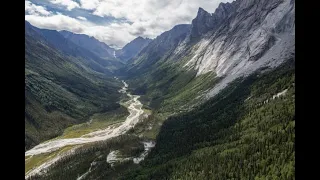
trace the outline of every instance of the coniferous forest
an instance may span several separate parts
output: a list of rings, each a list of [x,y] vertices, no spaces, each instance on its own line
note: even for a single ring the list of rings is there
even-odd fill
[[[169,118],[163,125],[157,139],[156,146],[149,156],[138,169],[127,172],[122,179],[245,179],[295,179],[295,103],[294,99],[295,93],[295,69],[294,60],[291,60],[274,70],[261,74],[257,73],[245,79],[239,79],[231,84],[215,97],[191,112]],[[287,92],[283,96],[275,97],[276,94],[283,91]]]
[[[156,139],[156,145],[144,161],[138,165],[129,160],[120,162],[113,166],[106,162],[107,155],[113,150],[121,150],[123,157],[131,157],[143,152],[140,138],[131,134],[123,136],[107,141],[83,146],[72,155],[61,159],[50,168],[45,176],[35,176],[31,179],[74,179],[90,169],[90,172],[85,179],[137,179],[141,180],[156,179],[160,180],[168,179],[271,179],[291,180],[295,178],[295,65],[293,59],[277,68],[263,73],[256,73],[244,79],[238,79],[231,84],[215,97],[190,112],[185,113],[170,117],[164,122]]]

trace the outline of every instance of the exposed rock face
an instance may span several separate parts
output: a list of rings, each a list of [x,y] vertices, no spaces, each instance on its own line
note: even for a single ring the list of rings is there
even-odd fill
[[[220,77],[225,77],[218,86],[209,94],[214,95],[228,83],[238,77],[249,74],[262,67],[273,67],[294,56],[295,45],[294,42],[294,16],[295,12],[294,5],[294,1],[288,0],[238,0],[230,4],[232,7],[228,13],[224,20],[220,25],[216,26],[207,32],[207,38],[202,38],[193,48],[192,58],[184,66],[198,70],[198,75],[213,71]],[[214,12],[222,15],[227,11],[218,11],[219,8]],[[223,5],[218,6],[223,8]]]
[[[183,44],[184,41],[187,37],[190,30],[191,25],[187,24],[180,24],[182,25],[177,25],[170,30],[163,33],[157,37],[152,41],[143,49],[141,51],[136,57],[128,61],[129,66],[128,67],[129,71],[128,72],[129,74],[134,73],[141,73],[147,71],[150,66],[156,63],[160,60],[168,58],[166,57],[171,57],[173,51],[181,44]],[[136,62],[139,61],[139,65],[132,65],[132,63]]]
[[[215,73],[218,77],[223,77],[220,82],[208,95],[213,96],[223,88],[230,82],[239,77],[248,75],[262,68],[268,67],[272,68],[279,65],[290,58],[294,58],[295,44],[295,2],[292,0],[237,0],[230,3],[221,3],[212,15],[200,7],[197,16],[192,22],[189,33],[182,30],[187,28],[176,28],[164,33],[146,47],[143,54],[135,59],[141,61],[136,66],[136,70],[144,64],[152,65],[156,62],[151,58],[160,55],[159,59],[166,63],[181,61],[184,68],[197,71],[197,75],[204,74],[211,71]],[[173,36],[168,36],[168,34],[180,34],[184,34],[178,38],[178,41],[173,41]],[[141,58],[144,56],[148,58]]]
[[[199,37],[200,36],[208,32],[209,31],[213,31],[217,29],[220,25],[225,20],[230,16],[233,11],[234,13],[234,4],[228,3],[225,4],[221,3],[215,11],[215,13],[211,14],[206,11],[202,8],[200,7],[198,10],[197,16],[192,22],[191,38]]]
[[[191,37],[197,37],[201,35],[206,33],[214,27],[214,20],[215,20],[211,15],[211,14],[204,10],[205,9],[199,8],[197,15],[197,16],[194,20],[193,18],[192,24]]]

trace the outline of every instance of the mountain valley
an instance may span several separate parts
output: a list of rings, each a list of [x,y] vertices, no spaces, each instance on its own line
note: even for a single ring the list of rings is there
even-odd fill
[[[121,49],[115,49],[96,39],[84,34],[76,34],[65,30],[61,31],[40,29],[25,21],[25,179],[78,179],[249,179],[295,179],[295,0],[237,0],[230,3],[221,3],[212,14],[199,7],[197,14],[190,24],[180,24],[152,39],[141,37],[135,38]]]

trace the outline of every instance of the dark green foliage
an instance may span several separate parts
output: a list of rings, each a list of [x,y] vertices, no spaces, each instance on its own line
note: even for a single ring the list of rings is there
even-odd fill
[[[294,146],[295,130],[294,81],[295,71],[294,62],[289,62],[274,70],[261,74],[256,74],[244,79],[238,79],[209,101],[192,111],[172,117],[165,121],[157,138],[157,144],[140,168],[128,172],[121,179],[246,179],[294,179],[295,169],[295,150]],[[273,99],[274,95],[288,88],[286,95]]]
[[[66,38],[59,32],[55,30],[41,29],[37,28],[27,22],[25,23],[26,29],[26,35],[31,31],[36,32],[40,38],[46,41],[49,46],[55,49],[68,56],[71,56],[76,58],[83,63],[88,67],[96,71],[104,73],[111,75],[111,72],[116,68],[120,68],[124,64],[114,58],[113,56],[104,58],[99,56],[99,55],[92,51],[93,44],[97,45],[98,42],[93,40],[88,37],[86,38],[95,42],[88,43],[87,41],[86,45],[72,41],[72,39]],[[35,37],[34,33],[31,37]],[[81,36],[80,34],[76,36]]]
[[[45,180],[70,179],[75,179],[89,170],[91,162],[95,162],[85,179],[116,179],[120,173],[136,166],[132,161],[133,160],[117,164],[113,168],[106,162],[106,158],[109,153],[113,150],[120,150],[123,155],[128,157],[137,156],[144,150],[143,144],[141,143],[141,139],[135,136],[122,135],[107,141],[93,143],[84,145],[84,146],[77,149],[75,151],[72,155],[64,157],[51,166],[46,174],[42,176],[34,176],[28,179],[36,180],[37,179]]]
[[[42,141],[53,138],[61,134],[65,128],[73,124],[83,122],[89,119],[92,114],[99,112],[103,112],[119,108],[120,107],[118,103],[120,95],[117,91],[122,86],[121,82],[115,81],[113,78],[101,73],[94,71],[84,64],[81,60],[74,57],[64,55],[59,51],[51,47],[47,41],[42,36],[32,29],[26,27],[25,42],[25,134],[25,150],[29,149]]]
[[[141,100],[144,104],[156,109],[160,107],[163,100],[167,98],[166,96],[172,93],[176,93],[180,89],[186,86],[191,81],[195,78],[196,72],[192,70],[186,70],[183,66],[186,61],[191,58],[189,46],[184,55],[177,55],[173,56],[176,46],[183,41],[189,31],[190,25],[183,24],[185,25],[177,25],[169,31],[163,33],[154,40],[135,57],[129,60],[125,68],[118,70],[119,74],[120,75],[129,82],[131,90],[135,93],[142,95]]]
[[[187,69],[183,66],[192,58],[192,47],[188,47],[185,54],[177,56],[170,56],[173,52],[168,51],[154,62],[154,63],[142,68],[142,65],[138,62],[145,63],[149,63],[154,60],[157,56],[153,56],[140,54],[133,64],[129,64],[124,71],[126,73],[123,78],[127,79],[130,85],[130,90],[142,96],[140,99],[143,104],[163,112],[178,112],[182,110],[190,110],[189,108],[185,109],[184,105],[193,105],[199,102],[198,96],[203,94],[205,90],[213,87],[219,80],[213,72],[208,73],[203,75],[197,76],[197,71],[192,69]],[[133,71],[132,68],[141,68],[141,69]]]

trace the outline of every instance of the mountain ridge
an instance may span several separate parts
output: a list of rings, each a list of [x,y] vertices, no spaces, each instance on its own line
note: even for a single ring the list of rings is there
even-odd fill
[[[127,44],[121,49],[116,51],[115,54],[115,56],[125,62],[126,62],[132,58],[133,58],[140,53],[142,49],[148,45],[152,40],[148,38],[144,38],[140,36],[131,41]]]
[[[59,31],[64,37],[70,40],[76,44],[91,51],[101,58],[106,59],[112,59],[114,58],[113,54],[115,50],[104,43],[91,36],[90,36],[83,34],[77,34],[64,30],[63,31]]]
[[[59,50],[65,54],[68,55],[72,56],[77,58],[88,65],[88,66],[94,70],[99,72],[109,74],[110,76],[112,69],[113,71],[114,67],[118,67],[124,65],[121,63],[116,61],[106,60],[99,57],[89,50],[80,46],[77,45],[71,41],[67,39],[61,34],[58,31],[54,30],[42,29],[32,26],[29,22],[25,21],[25,25],[27,29],[32,29],[38,33],[37,37],[43,37],[49,44],[52,47]]]
[[[239,76],[246,76],[262,68],[274,68],[293,56],[294,56],[294,2],[289,0],[278,1],[274,0],[269,1],[262,0],[258,3],[252,0],[238,0],[231,3],[221,3],[213,14],[206,12],[203,8],[199,8],[198,13],[191,25],[191,30],[175,45],[171,47],[171,52],[162,57],[162,63],[158,62],[157,67],[166,64],[172,64],[172,66],[183,66],[179,69],[193,70],[197,71],[197,76],[211,72],[216,73],[218,77],[223,77],[220,83],[208,93],[208,97],[212,97],[229,83]],[[128,71],[139,72],[138,69],[143,69],[155,64],[153,58],[147,58],[161,52],[161,48],[148,51],[156,41],[154,40],[144,49],[140,55],[131,61],[127,67]],[[174,33],[174,28],[155,38],[163,37],[166,33]],[[276,49],[276,53],[272,53],[270,49]],[[143,65],[148,63],[148,66]],[[197,39],[193,40],[195,36]]]
[[[117,101],[120,95],[117,91],[121,84],[106,74],[100,73],[89,66],[82,59],[66,54],[48,42],[42,32],[34,28],[26,22],[25,33],[25,127],[25,149],[29,149],[42,141],[50,139],[59,135],[70,125],[80,123],[87,120],[93,113],[111,110],[118,107]]]

